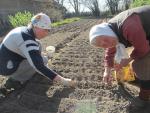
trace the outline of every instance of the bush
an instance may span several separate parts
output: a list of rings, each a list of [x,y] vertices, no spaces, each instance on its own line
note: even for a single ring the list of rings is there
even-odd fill
[[[150,0],[134,0],[134,1],[131,5],[131,7],[136,7],[146,5],[150,5]]]
[[[13,27],[26,26],[30,21],[33,16],[34,15],[29,12],[25,11],[26,12],[17,12],[14,16],[10,15],[8,16],[9,20],[9,21]]]

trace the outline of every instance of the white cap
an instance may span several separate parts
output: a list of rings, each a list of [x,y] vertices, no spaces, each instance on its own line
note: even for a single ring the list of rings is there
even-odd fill
[[[90,44],[96,43],[95,42],[95,38],[98,36],[111,36],[115,38],[117,38],[117,36],[112,30],[109,26],[108,23],[103,23],[96,25],[92,27],[89,34]]]
[[[32,17],[31,21],[32,25],[43,29],[51,29],[51,21],[48,15],[47,15],[43,13],[40,13],[38,14],[33,17]]]

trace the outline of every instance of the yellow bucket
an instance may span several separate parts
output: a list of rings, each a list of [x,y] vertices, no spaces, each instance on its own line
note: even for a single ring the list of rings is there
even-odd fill
[[[115,72],[117,71],[114,71],[114,75],[113,73],[115,80],[116,78],[117,82],[121,82],[121,83],[125,81],[129,82],[130,81],[134,81],[135,80],[135,76],[133,71],[131,67],[130,68],[130,63],[128,66],[124,67],[119,71]]]

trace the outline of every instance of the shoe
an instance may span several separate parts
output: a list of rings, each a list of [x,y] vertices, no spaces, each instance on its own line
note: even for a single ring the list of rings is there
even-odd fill
[[[150,101],[146,101],[141,99],[138,97],[137,97],[132,100],[131,101],[128,107],[129,110],[136,111],[143,110],[150,105]]]
[[[2,98],[7,96],[9,94],[15,90],[19,90],[23,88],[24,86],[25,88],[26,83],[22,83],[19,81],[17,81],[11,78],[9,78],[4,85],[1,86],[0,91],[0,97],[2,97]]]
[[[20,81],[15,80],[11,78],[9,78],[4,85],[5,88],[7,89],[18,90],[22,88],[23,86],[24,88],[25,83],[21,83]]]
[[[134,81],[129,81],[128,83],[135,86],[140,87],[140,81],[136,76]]]

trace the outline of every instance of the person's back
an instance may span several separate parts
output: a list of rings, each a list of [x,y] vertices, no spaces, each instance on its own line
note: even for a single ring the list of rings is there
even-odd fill
[[[150,14],[150,5],[146,5],[144,6],[138,7],[130,9],[127,10],[120,13],[108,21],[108,23],[111,25],[109,25],[114,32],[115,32],[119,39],[119,42],[123,43],[126,47],[128,47],[132,46],[130,42],[126,40],[125,36],[124,36],[123,32],[124,28],[123,30],[124,23],[126,23],[126,21],[130,18],[131,18],[135,15],[137,15],[139,18],[142,24],[142,28],[143,27],[146,34],[148,40],[150,41],[150,32],[149,34],[150,28],[150,20],[149,22]],[[130,23],[130,24],[134,24],[132,23],[134,22]],[[137,19],[133,20],[136,21],[136,20]]]
[[[2,45],[6,45],[4,46],[6,47],[10,50],[14,52],[19,54],[20,55],[25,56],[20,52],[19,47],[19,46],[22,42],[23,43],[22,31],[23,32],[27,30],[27,27],[18,27],[14,29],[8,33],[2,42]]]
[[[9,74],[15,71],[22,60],[25,58],[23,54],[20,50],[19,47],[20,44],[23,43],[23,40],[21,35],[21,31],[24,29],[26,29],[26,27],[20,27],[16,28],[9,32],[4,39],[1,44],[0,51],[0,68],[1,66],[0,70],[0,74],[8,75]]]

